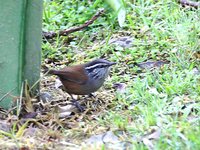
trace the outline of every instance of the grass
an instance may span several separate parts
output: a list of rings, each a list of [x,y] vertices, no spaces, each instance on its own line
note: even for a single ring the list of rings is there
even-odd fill
[[[98,8],[106,8],[106,13],[95,21],[92,25],[81,31],[73,33],[65,37],[58,37],[50,41],[44,40],[42,46],[42,52],[43,64],[48,60],[55,62],[67,62],[67,64],[79,64],[103,56],[118,63],[111,71],[111,78],[108,79],[101,91],[106,92],[106,90],[111,89],[113,83],[126,83],[125,92],[116,91],[110,92],[113,96],[112,103],[108,108],[104,110],[94,119],[86,119],[83,121],[77,122],[78,126],[75,131],[66,128],[62,129],[62,135],[64,139],[75,139],[77,144],[83,142],[84,138],[96,134],[103,133],[109,130],[113,131],[123,141],[130,141],[132,145],[131,149],[196,149],[200,149],[200,142],[199,138],[200,132],[200,59],[197,54],[200,50],[200,9],[185,8],[180,6],[176,1],[165,0],[159,1],[145,0],[126,2],[126,6],[127,14],[124,28],[119,27],[115,14],[110,7],[101,0],[91,1],[45,0],[44,4],[43,27],[43,31],[57,31],[79,25],[90,19],[96,12]],[[114,47],[108,44],[109,39],[114,37],[125,36],[129,36],[133,38],[133,46],[129,48],[124,48]],[[134,64],[149,61],[166,60],[170,63],[159,68],[142,70]],[[48,131],[43,134],[59,136],[53,131]],[[23,134],[18,131],[17,133],[9,134],[12,138]],[[96,149],[105,149],[105,147],[97,146]],[[152,134],[157,132],[157,136]],[[198,73],[194,72],[199,69]],[[158,130],[162,131],[158,134]],[[4,132],[2,135],[8,134]],[[14,138],[15,143],[17,138]]]
[[[84,30],[71,34],[72,40],[67,46],[63,42],[70,37],[59,37],[52,43],[43,43],[43,58],[56,58],[58,61],[69,60],[73,63],[81,63],[104,55],[110,60],[118,63],[112,71],[112,78],[106,83],[106,88],[117,82],[126,83],[127,87],[124,93],[114,92],[115,97],[113,101],[112,107],[102,114],[95,120],[88,123],[92,126],[93,123],[103,127],[109,127],[112,131],[119,130],[125,131],[129,140],[133,142],[133,149],[147,149],[149,145],[142,142],[135,142],[132,137],[142,137],[151,130],[155,126],[162,130],[158,139],[153,141],[154,149],[200,149],[200,143],[199,139],[200,131],[200,75],[193,72],[195,68],[199,69],[200,63],[198,58],[193,55],[200,51],[200,24],[199,20],[200,13],[199,9],[186,8],[182,7],[175,1],[164,0],[160,1],[145,0],[126,2],[127,16],[124,28],[120,28],[116,20],[116,16],[107,5],[100,1],[91,2],[90,6],[86,1],[79,2],[73,1],[63,1],[60,5],[58,1],[50,2],[46,1],[44,14],[52,17],[44,17],[44,30],[58,30],[80,24],[89,19],[99,7],[106,7],[106,13],[93,24]],[[100,45],[101,41],[107,40],[111,37],[126,35],[127,31],[134,39],[134,43],[132,47],[117,50],[107,44]],[[150,70],[146,70],[141,73],[137,73],[139,68],[133,63],[140,63],[149,60],[163,60],[167,60],[171,63],[159,69]],[[66,8],[70,2],[70,8]]]

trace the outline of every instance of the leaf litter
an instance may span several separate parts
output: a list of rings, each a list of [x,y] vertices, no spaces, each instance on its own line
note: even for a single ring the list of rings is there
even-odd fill
[[[45,76],[41,82],[41,91],[40,95],[41,101],[38,101],[36,97],[31,97],[28,85],[25,86],[25,96],[23,97],[19,107],[20,111],[20,115],[18,116],[15,115],[14,111],[5,111],[4,117],[2,114],[2,120],[0,126],[3,130],[2,130],[1,134],[8,135],[13,138],[5,141],[9,143],[8,144],[0,143],[0,146],[3,145],[7,148],[7,146],[11,148],[17,148],[16,144],[8,146],[11,141],[13,144],[13,140],[17,139],[17,143],[21,143],[19,147],[26,147],[30,148],[32,147],[36,148],[53,147],[52,144],[58,148],[63,146],[67,146],[75,148],[80,148],[80,139],[85,139],[89,133],[96,132],[98,131],[99,125],[96,125],[95,131],[92,130],[93,126],[89,122],[96,119],[101,114],[106,111],[114,98],[113,91],[112,89],[105,91],[107,92],[100,91],[96,92],[96,96],[94,97],[82,96],[78,98],[80,104],[86,108],[84,112],[82,113],[79,112],[76,107],[71,104],[71,98],[66,92],[62,90],[60,86],[55,89],[55,83],[57,79],[51,76]],[[67,131],[69,135],[69,139],[64,139],[64,131]],[[15,132],[14,136],[8,132]],[[28,145],[31,139],[32,146]],[[79,139],[74,135],[79,135]],[[85,129],[85,133],[83,134],[83,129]],[[100,129],[101,133],[102,131],[101,127]],[[36,144],[39,142],[41,144]]]
[[[103,127],[95,120],[112,106],[112,102],[115,96],[113,89],[107,89],[106,92],[102,90],[96,92],[96,98],[84,96],[78,97],[80,104],[86,108],[84,112],[80,113],[75,106],[71,105],[71,97],[62,89],[62,85],[59,80],[53,76],[44,76],[41,81],[41,90],[39,96],[42,101],[37,101],[36,97],[31,97],[27,84],[25,87],[25,98],[23,98],[20,111],[25,113],[20,116],[16,116],[13,112],[5,112],[1,125],[5,132],[3,134],[13,130],[16,134],[18,142],[23,147],[34,148],[55,147],[60,150],[63,146],[67,146],[70,149],[81,149],[81,147],[94,148],[92,143],[98,143],[99,147],[106,146],[111,149],[132,147],[128,138],[122,140],[119,135],[115,135],[109,128]],[[137,142],[142,142],[146,145],[148,149],[154,149],[154,140],[158,140],[161,134],[161,129],[157,128],[152,130],[145,135],[137,138]],[[149,61],[136,64],[143,69],[150,69],[159,68],[168,63],[167,61],[157,60],[159,61]],[[126,90],[127,83],[114,83],[113,86],[119,93],[124,93]],[[191,99],[184,98],[184,102],[181,106],[187,107],[189,112],[193,111],[193,106],[187,101],[191,101]],[[126,42],[128,36],[113,40],[113,44],[127,48],[129,47],[117,44],[117,41],[124,42],[120,39],[126,39],[124,43],[132,44],[133,40],[130,42]],[[66,65],[64,59],[63,63],[57,63],[43,64],[43,66],[47,65],[47,67],[61,67]],[[127,73],[127,65],[124,65],[120,70],[119,74],[123,74]],[[161,94],[153,87],[148,90],[152,94],[157,95]],[[120,62],[123,64],[127,64],[133,59],[131,58],[125,58],[126,62]],[[187,119],[192,120],[197,119],[196,116],[189,115]],[[14,138],[9,139],[5,137],[7,143],[13,143]],[[165,112],[170,113],[169,109]],[[170,103],[168,108],[172,105],[171,104]],[[89,144],[92,147],[88,147]],[[13,145],[15,148],[16,144]]]

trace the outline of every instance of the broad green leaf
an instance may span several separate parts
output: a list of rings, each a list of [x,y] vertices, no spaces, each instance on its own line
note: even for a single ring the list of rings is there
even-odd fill
[[[118,13],[118,22],[120,26],[121,27],[122,27],[125,21],[126,13],[126,11],[123,3],[122,0],[106,0],[106,1],[114,10],[115,11]]]

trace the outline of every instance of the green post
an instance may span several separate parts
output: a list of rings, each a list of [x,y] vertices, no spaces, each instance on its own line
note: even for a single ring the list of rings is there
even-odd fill
[[[19,96],[22,88],[22,84],[24,80],[27,80],[31,87],[39,78],[40,76],[41,48],[42,18],[42,7],[43,3],[42,0],[7,0],[1,2],[0,9],[0,106],[6,108],[10,108],[15,96]],[[36,86],[35,90],[39,88],[39,86]]]

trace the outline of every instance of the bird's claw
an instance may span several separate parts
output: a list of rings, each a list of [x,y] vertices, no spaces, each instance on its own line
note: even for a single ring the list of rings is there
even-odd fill
[[[72,100],[72,104],[77,108],[78,108],[79,111],[82,112],[85,110],[84,107],[79,104],[80,103],[76,101],[78,100]]]

